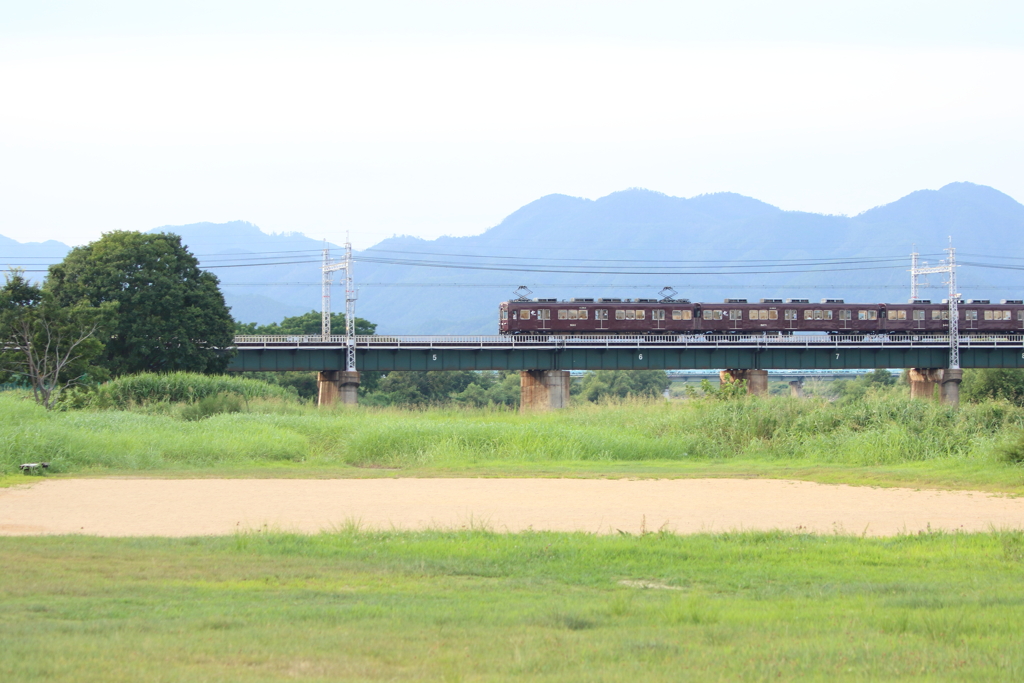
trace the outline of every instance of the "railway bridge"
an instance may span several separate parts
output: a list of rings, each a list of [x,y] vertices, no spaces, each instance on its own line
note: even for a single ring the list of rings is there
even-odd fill
[[[355,403],[360,373],[345,371],[348,346],[355,346],[356,367],[364,371],[391,371],[520,370],[523,409],[557,408],[568,404],[570,370],[721,369],[722,381],[745,380],[751,394],[766,393],[768,370],[836,370],[889,368],[910,368],[912,397],[931,398],[938,383],[942,401],[957,404],[962,371],[948,368],[950,341],[949,335],[775,335],[499,336],[326,336],[321,335],[245,336],[235,337],[236,352],[228,371],[319,371],[321,403]],[[961,368],[1024,368],[1024,335],[960,336],[959,342]]]

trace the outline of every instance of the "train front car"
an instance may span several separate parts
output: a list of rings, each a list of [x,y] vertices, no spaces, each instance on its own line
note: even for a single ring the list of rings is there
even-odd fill
[[[502,302],[499,306],[499,334],[505,335],[509,334],[509,302]]]

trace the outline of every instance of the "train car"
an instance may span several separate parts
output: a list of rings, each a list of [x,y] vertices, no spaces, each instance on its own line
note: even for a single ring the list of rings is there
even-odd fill
[[[721,303],[694,303],[686,299],[670,300],[644,299],[575,298],[570,300],[542,299],[505,301],[499,305],[499,333],[504,334],[610,335],[663,334],[791,334],[797,332],[841,334],[903,333],[912,334],[943,334],[949,327],[947,302],[933,303],[929,300],[914,300],[906,304],[847,304],[843,299],[823,299],[816,304],[804,299],[762,299],[755,304],[743,299],[727,299]],[[1024,333],[1024,300],[1006,300],[994,305],[988,300],[971,300],[958,302],[960,334]]]

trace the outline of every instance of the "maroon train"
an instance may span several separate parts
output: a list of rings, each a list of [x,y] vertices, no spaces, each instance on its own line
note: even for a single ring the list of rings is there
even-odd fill
[[[933,303],[929,300],[915,300],[905,304],[847,304],[841,299],[824,299],[814,305],[805,299],[762,299],[757,303],[750,303],[745,299],[728,299],[722,303],[692,303],[688,300],[574,298],[567,301],[552,299],[515,300],[501,303],[499,307],[499,330],[501,334],[595,334],[624,335],[645,334],[742,333],[791,334],[795,332],[812,332],[842,334],[902,333],[915,334],[941,334],[949,330],[948,303]],[[973,299],[958,302],[960,334],[1024,333],[1024,300],[1003,300],[999,303]]]

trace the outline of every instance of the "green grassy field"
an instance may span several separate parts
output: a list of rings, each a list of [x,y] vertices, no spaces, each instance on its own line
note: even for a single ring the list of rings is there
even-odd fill
[[[205,419],[188,419],[189,403],[164,403],[47,413],[13,391],[0,393],[0,483],[23,481],[16,468],[22,462],[50,461],[50,475],[139,474],[161,476],[327,477],[390,476],[588,476],[689,477],[700,476],[787,477],[835,483],[971,488],[1024,494],[1024,467],[1006,461],[1000,446],[1021,438],[1024,409],[999,401],[963,406],[959,411],[890,394],[847,403],[783,397],[729,401],[630,401],[600,405],[586,404],[547,414],[522,415],[510,410],[440,408],[416,410],[362,408],[323,410],[280,397],[248,397],[239,412],[215,414]]]
[[[1024,676],[1024,642],[1020,617],[1024,596],[1024,538],[1020,533],[906,536],[886,539],[769,534],[604,536],[540,533],[502,535],[485,532],[368,533],[347,529],[316,536],[261,534],[202,539],[0,538],[0,680],[9,681],[415,681],[940,680],[1015,681]]]

